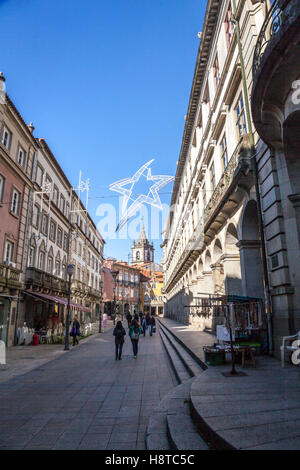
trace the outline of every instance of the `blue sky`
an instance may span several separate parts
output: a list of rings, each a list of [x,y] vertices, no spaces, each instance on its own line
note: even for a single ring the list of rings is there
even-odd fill
[[[100,203],[119,205],[117,194],[107,190],[110,183],[133,175],[145,163],[153,158],[152,174],[175,175],[178,159],[199,41],[197,34],[202,28],[206,2],[202,0],[78,0],[0,0],[0,35],[1,51],[0,70],[5,74],[7,91],[26,121],[35,124],[35,136],[45,138],[72,184],[77,185],[79,170],[83,171],[83,178],[90,178],[89,210],[96,225],[102,220],[96,213]],[[127,260],[132,240],[107,240],[105,255]],[[170,203],[172,183],[160,191],[162,203]],[[160,240],[154,240],[157,262],[161,257]]]

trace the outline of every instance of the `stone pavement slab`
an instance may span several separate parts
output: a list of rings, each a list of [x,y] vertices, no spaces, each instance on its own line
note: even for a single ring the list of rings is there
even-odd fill
[[[140,338],[138,359],[133,358],[131,343],[127,335],[123,352],[122,361],[115,361],[114,340],[112,329],[101,335],[95,335],[79,346],[71,349],[67,354],[63,354],[26,373],[16,375],[0,384],[0,406],[1,420],[0,449],[111,449],[115,450],[128,449],[145,449],[146,428],[150,414],[155,406],[165,394],[176,386],[176,381],[158,334]]]

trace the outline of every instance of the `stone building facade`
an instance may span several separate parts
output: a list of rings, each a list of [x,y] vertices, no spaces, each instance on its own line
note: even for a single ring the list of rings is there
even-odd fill
[[[36,158],[38,147],[32,134],[32,126],[27,126],[20,114],[9,97],[4,92],[0,104],[0,231],[0,339],[8,345],[14,344],[16,338],[20,304],[21,291],[24,280],[24,269],[26,265],[26,235],[28,227],[28,208],[33,186],[31,181],[34,162]],[[4,83],[5,79],[1,73],[0,82]]]
[[[239,53],[237,31],[234,20],[239,22],[244,61],[247,92],[251,94],[253,54],[258,34],[264,21],[266,10],[264,3],[251,0],[237,1],[224,0],[219,2],[208,0],[206,13],[198,53],[182,143],[172,197],[170,214],[163,235],[164,292],[166,296],[166,314],[183,322],[191,321],[187,307],[193,304],[196,297],[229,294],[249,297],[264,298],[264,287],[255,183],[251,162],[251,145],[245,103],[246,98],[242,80],[242,66]],[[195,318],[201,329],[212,327],[210,318]]]
[[[258,36],[254,54],[253,67],[252,112],[254,122],[259,138],[257,145],[257,161],[261,190],[264,226],[266,242],[273,314],[272,322],[274,345],[274,350],[278,355],[282,336],[294,334],[300,330],[300,214],[300,86],[300,66],[299,55],[300,33],[300,2],[291,0],[272,1],[272,6]]]
[[[146,236],[144,224],[142,226],[139,238],[137,241],[133,241],[132,250],[132,264],[137,264],[135,265],[154,262],[154,249],[153,242],[150,243]]]

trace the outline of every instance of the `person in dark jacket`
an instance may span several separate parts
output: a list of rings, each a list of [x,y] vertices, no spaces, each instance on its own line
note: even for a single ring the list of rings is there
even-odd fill
[[[141,325],[142,325],[143,318],[144,316],[142,312],[140,310],[139,315],[140,326]]]
[[[138,350],[138,345],[139,337],[141,333],[142,332],[138,322],[135,320],[133,320],[129,330],[129,335],[131,339],[132,343],[134,357],[135,359],[137,358]]]
[[[75,346],[75,344],[79,344],[79,341],[77,337],[78,336],[80,335],[80,324],[77,318],[75,316],[72,326],[72,330],[73,342],[73,346]]]
[[[141,322],[142,331],[144,336],[144,338],[146,333],[147,327],[146,316],[145,313]]]
[[[139,321],[139,315],[136,313],[134,313],[134,321],[135,319],[138,323]]]
[[[151,337],[152,335],[152,334],[155,330],[155,328],[156,322],[154,317],[151,313],[150,320],[149,333]]]
[[[128,328],[129,328],[132,321],[132,316],[129,311],[126,316],[126,317],[128,324]]]
[[[123,345],[125,341],[124,342],[124,337],[126,334],[125,330],[122,325],[122,321],[118,321],[115,327],[113,332],[113,336],[115,336],[115,344],[116,360],[121,360]]]

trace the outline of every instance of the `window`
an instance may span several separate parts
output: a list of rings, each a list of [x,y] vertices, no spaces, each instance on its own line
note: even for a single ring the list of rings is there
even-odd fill
[[[53,199],[54,203],[58,206],[59,196],[59,192],[57,187],[55,186],[54,185],[53,195]]]
[[[33,207],[32,218],[32,223],[33,227],[38,228],[39,224],[39,215],[40,209],[38,205],[36,205]]]
[[[214,192],[215,189],[215,169],[214,162],[213,162],[210,168],[210,177],[211,187]]]
[[[136,260],[140,260],[140,253],[139,250],[136,254]]]
[[[12,134],[11,133],[8,129],[4,127],[2,137],[2,144],[9,150],[11,142],[11,138]]]
[[[13,252],[14,244],[12,242],[8,241],[7,240],[5,245],[4,262],[8,263],[9,265],[11,261],[13,256]]]
[[[29,267],[34,267],[35,261],[35,248],[34,246],[30,246],[29,250],[28,263]]]
[[[11,212],[16,215],[18,215],[19,211],[20,197],[20,192],[15,189],[14,188],[12,193],[11,208]]]
[[[40,270],[44,270],[45,260],[45,253],[42,251],[40,251],[39,256],[39,261],[38,266]]]
[[[66,279],[67,273],[66,269],[66,265],[64,262],[62,265],[62,275],[63,279]]]
[[[4,186],[5,182],[5,178],[1,175],[0,176],[0,204],[3,200]]]
[[[59,226],[58,228],[57,233],[57,243],[60,248],[62,245],[62,230]]]
[[[218,85],[220,80],[220,72],[219,67],[218,54],[216,54],[216,55],[213,67],[213,72],[215,85],[216,89]]]
[[[65,251],[68,251],[68,234],[66,233],[64,233],[64,243],[63,247]]]
[[[78,254],[81,258],[82,254],[82,246],[80,242],[78,242]]]
[[[122,271],[119,271],[119,273],[118,277],[119,281],[122,281],[123,279],[123,275]]]
[[[238,134],[240,138],[243,134],[247,134],[247,130],[246,117],[245,113],[243,95],[241,94],[236,107],[237,124]]]
[[[18,151],[18,155],[17,158],[18,164],[22,166],[23,168],[25,164],[25,154],[24,150],[20,147]]]
[[[223,172],[226,168],[228,163],[228,156],[227,143],[226,134],[224,134],[223,138],[222,138],[220,143],[221,149],[221,157],[223,168]]]
[[[47,270],[51,275],[53,272],[53,258],[50,256],[48,256]]]
[[[61,194],[60,203],[60,208],[61,212],[63,212],[64,214],[65,208],[65,199]]]
[[[47,235],[48,229],[48,218],[46,214],[44,214],[43,213],[42,218],[41,230],[43,234]]]
[[[55,222],[51,220],[50,225],[50,229],[49,238],[53,241],[55,242],[56,234],[56,224]]]
[[[55,265],[55,275],[59,277],[60,275],[60,261],[58,260],[56,260]]]
[[[36,178],[36,182],[40,185],[38,186],[42,186],[44,170],[43,169],[39,164],[37,164]]]
[[[225,32],[226,36],[227,46],[229,48],[231,43],[234,31],[234,25],[232,21],[232,11],[231,4],[230,2],[225,18]]]

